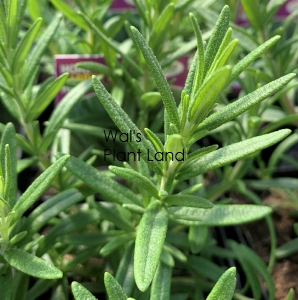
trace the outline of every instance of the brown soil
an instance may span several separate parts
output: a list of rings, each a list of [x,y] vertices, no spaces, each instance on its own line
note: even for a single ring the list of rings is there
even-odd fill
[[[294,238],[297,237],[293,229],[293,226],[298,220],[297,216],[291,216],[292,210],[284,204],[290,203],[283,199],[285,199],[284,195],[274,192],[264,198],[264,205],[273,205],[278,207],[272,215],[276,233],[277,241],[277,248]],[[272,275],[275,285],[276,292],[275,297],[276,300],[285,300],[290,288],[294,288],[295,292],[294,299],[298,299],[298,253],[283,259],[277,260],[272,271]],[[269,260],[270,248],[270,241],[268,228],[264,219],[259,221],[243,226],[244,232],[256,252],[267,264]]]

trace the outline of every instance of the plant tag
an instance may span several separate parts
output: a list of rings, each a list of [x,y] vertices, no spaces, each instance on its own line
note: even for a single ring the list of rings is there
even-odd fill
[[[110,7],[110,11],[115,12],[122,12],[126,10],[131,9],[136,10],[135,6],[133,2],[133,0],[114,0]]]
[[[54,55],[55,71],[55,76],[56,78],[65,73],[69,73],[68,79],[73,79],[82,81],[91,78],[91,76],[96,74],[94,72],[84,69],[76,67],[76,64],[80,62],[94,62],[98,63],[105,64],[105,60],[102,56],[96,55],[88,55],[66,54],[61,55]],[[57,96],[55,102],[56,106],[60,101],[68,92],[72,88],[65,86],[60,90]]]
[[[68,79],[73,79],[81,81],[88,79],[92,77],[92,75],[102,75],[104,74],[99,74],[86,69],[80,68],[76,66],[77,63],[86,62],[93,62],[102,64],[106,66],[105,60],[103,56],[95,55],[89,55],[67,54],[60,54],[54,56],[55,69],[55,77],[57,78],[66,72],[69,73]],[[173,88],[183,88],[186,80],[188,69],[188,64],[189,56],[183,56],[176,61],[166,70],[165,74],[168,81],[174,81],[172,85]],[[64,86],[59,92],[55,100],[55,105],[57,105],[66,94],[70,91],[71,87]],[[108,81],[106,76],[102,79],[106,82]],[[88,93],[89,95],[93,93]]]

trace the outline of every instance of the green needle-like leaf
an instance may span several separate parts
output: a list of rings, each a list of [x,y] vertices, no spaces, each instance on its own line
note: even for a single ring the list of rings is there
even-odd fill
[[[295,292],[293,288],[292,287],[289,291],[289,292],[286,299],[284,300],[294,300]]]
[[[169,300],[170,298],[171,279],[172,277],[172,268],[162,262],[161,261],[158,267],[152,283],[150,296],[150,300]]]
[[[161,141],[160,140],[150,129],[146,128],[144,130],[146,133],[151,142],[154,146],[157,152],[162,152],[164,151],[164,147]]]
[[[100,253],[103,257],[105,257],[109,255],[114,251],[120,247],[125,243],[130,241],[131,240],[135,237],[135,233],[126,233],[128,234],[120,235],[111,239],[105,246],[101,248]]]
[[[192,60],[188,73],[186,80],[184,89],[186,93],[186,94],[191,95],[193,90],[194,83],[194,79],[197,71],[197,68],[199,60],[199,54],[198,50],[197,50]]]
[[[204,246],[207,240],[208,234],[208,226],[191,226],[189,230],[188,237],[189,245],[192,253],[196,254],[199,253]]]
[[[167,230],[168,218],[166,210],[156,202],[152,202],[148,207],[140,222],[140,224],[137,233],[135,248],[134,263],[134,273],[136,284],[141,291],[145,291],[149,286],[155,274],[159,261]]]
[[[97,77],[93,76],[92,78],[95,91],[99,99],[114,122],[123,133],[127,133],[133,130],[136,134],[141,133],[139,129],[133,122],[125,112],[116,102],[107,91],[103,85]],[[141,156],[156,173],[160,175],[162,174],[160,165],[158,163],[152,156],[152,153],[155,153],[155,150],[151,143],[144,138],[139,142],[132,140],[130,143],[133,148],[137,151],[141,151]],[[147,151],[149,150],[150,155],[152,161],[148,161]]]
[[[208,296],[206,300],[231,300],[233,296],[235,290],[236,284],[236,269],[237,268],[233,267],[227,270],[219,279]]]
[[[96,191],[100,193],[104,196],[111,201],[122,204],[134,204],[141,205],[140,199],[131,191],[122,185],[121,185],[101,172],[97,171],[96,169],[79,159],[71,156],[66,166],[69,170],[89,186]]]
[[[120,262],[116,273],[115,278],[120,285],[121,285],[124,291],[127,295],[131,294],[133,288],[135,284],[134,280],[133,263],[134,242],[135,241],[130,241],[132,242],[129,242],[122,257]]]
[[[55,243],[57,243],[57,238],[72,232],[76,232],[81,229],[85,229],[88,224],[96,225],[99,220],[99,214],[97,210],[93,209],[85,210],[75,214],[70,214],[59,220],[60,221],[51,228],[44,237],[44,238],[39,241],[38,246],[39,246],[36,252],[36,256],[41,256],[48,251],[48,249],[52,248]]]
[[[280,36],[275,36],[270,39],[255,49],[246,56],[232,68],[231,75],[229,80],[227,84],[228,85],[236,79],[251,63],[259,57],[268,49],[276,43],[280,38]]]
[[[55,17],[43,34],[38,40],[34,48],[30,54],[29,54],[26,66],[25,65],[24,76],[22,82],[22,88],[24,88],[28,86],[32,86],[36,78],[36,76],[38,69],[40,65],[40,60],[43,53],[48,46],[49,43],[53,36],[57,31],[57,29],[61,21],[62,17],[62,16],[59,15],[58,17]]]
[[[9,1],[5,1],[5,6],[7,18],[7,35],[8,43],[10,50],[15,48],[16,40],[17,42],[17,23],[18,7],[19,1],[17,0],[13,0]]]
[[[76,67],[88,70],[92,72],[94,72],[98,74],[102,74],[108,76],[112,76],[114,75],[110,68],[107,66],[103,64],[95,62],[91,62],[85,61],[87,62],[80,62],[76,64]]]
[[[194,29],[197,41],[197,50],[198,60],[197,62],[195,76],[193,82],[193,86],[192,90],[191,99],[193,98],[200,86],[202,82],[204,74],[204,48],[202,36],[200,28],[196,19],[193,15],[194,14],[190,13],[190,16],[193,28]]]
[[[208,72],[210,68],[219,48],[229,26],[229,20],[230,10],[228,6],[226,4],[222,10],[213,30],[212,34],[208,42],[205,53],[205,63],[204,72],[205,76]]]
[[[110,166],[109,168],[111,172],[120,177],[121,177],[126,180],[135,184],[139,187],[144,189],[150,193],[150,194],[156,198],[158,198],[158,191],[155,185],[147,178],[138,172],[137,172],[133,170],[114,166]]]
[[[84,195],[75,189],[68,189],[48,199],[32,211],[30,215],[26,218],[26,222],[24,223],[23,228],[28,231],[29,234],[33,234],[39,230],[46,225],[49,220],[57,215],[62,211],[84,199]]]
[[[242,5],[245,12],[249,20],[253,26],[257,30],[262,30],[264,27],[264,20],[266,19],[263,12],[260,9],[260,5],[259,1],[255,0],[241,0]]]
[[[272,212],[272,209],[269,207],[257,205],[216,205],[211,209],[205,209],[185,207],[172,207],[168,208],[168,212],[176,218],[180,218],[182,219],[186,216],[191,220],[198,220],[200,225],[215,226],[227,226],[246,223],[262,218]]]
[[[32,26],[23,38],[15,52],[12,64],[13,66],[13,72],[15,73],[19,72],[20,67],[24,62],[26,57],[30,50],[37,35],[39,31],[41,26],[42,20],[40,17]]]
[[[297,74],[291,73],[273,81],[251,93],[243,97],[219,110],[208,117],[199,125],[197,130],[206,130],[210,131],[232,120],[247,110],[254,105],[259,103],[267,98],[279,90],[293,79]]]
[[[184,180],[189,179],[200,174],[203,174],[208,171],[225,165],[235,161],[251,154],[253,154],[270,146],[280,141],[290,134],[292,132],[288,129],[284,129],[272,133],[256,137],[240,142],[224,147],[200,157],[181,169],[177,177],[178,180]]]
[[[223,89],[230,75],[231,69],[229,66],[225,66],[217,71],[210,77],[204,83],[200,90],[196,93],[193,104],[190,111],[189,120],[193,123],[197,123],[203,120],[212,108],[217,98]]]
[[[130,232],[135,231],[134,224],[135,223],[132,223],[130,219],[123,216],[115,209],[115,205],[111,204],[112,203],[99,202],[97,206],[97,208],[100,213],[102,218],[112,223],[117,227],[125,231],[126,231]]]
[[[214,205],[208,200],[204,198],[198,196],[186,195],[174,195],[164,198],[166,199],[162,200],[170,206],[184,206],[189,207],[206,208],[204,209],[212,208]]]
[[[17,148],[15,136],[15,129],[13,123],[8,123],[5,127],[5,129],[2,136],[0,149],[2,170],[6,184],[5,190],[5,194],[6,199],[11,207],[15,204],[17,196],[17,165],[16,167],[17,161]]]
[[[68,5],[63,1],[59,0],[51,0],[51,3],[70,20],[75,24],[81,28],[87,30],[89,29],[89,25],[88,24],[81,15],[80,15],[75,11]]]
[[[45,130],[44,137],[46,137],[54,132],[57,132],[61,127],[65,119],[72,108],[89,90],[91,88],[92,84],[90,80],[85,80],[80,83],[75,87],[71,89],[71,90],[61,101],[56,107],[50,117],[49,122]]]
[[[159,47],[164,43],[162,43],[171,21],[172,21],[173,17],[174,9],[174,5],[173,3],[169,3],[164,9],[154,24],[150,38],[149,46],[150,45],[154,50],[156,46],[157,47]]]
[[[180,126],[178,112],[176,104],[172,92],[168,83],[156,58],[152,51],[146,43],[144,39],[137,29],[133,27],[131,27],[132,32],[135,40],[141,52],[144,57],[154,79],[157,87],[162,97],[162,100],[165,106],[166,111],[167,111],[170,122],[173,123],[179,130]]]
[[[75,298],[75,300],[97,300],[91,293],[91,292],[87,290],[84,286],[79,283],[75,281],[73,281],[71,285],[71,289],[73,294]]]
[[[210,68],[209,69],[208,73],[206,77],[210,77],[209,76],[212,72],[219,59],[222,55],[226,49],[230,42],[232,34],[232,28],[229,28],[226,32],[224,37],[219,48]]]
[[[63,275],[61,271],[52,265],[42,259],[37,257],[22,250],[21,249],[11,248],[4,253],[5,260],[13,267],[29,275],[40,278],[49,279],[57,279],[62,278]]]
[[[104,277],[104,281],[105,285],[109,298],[109,300],[127,300],[127,297],[119,283],[116,280],[110,273],[106,272],[105,271]]]
[[[23,194],[18,201],[14,206],[12,210],[16,211],[14,219],[15,221],[19,219],[27,209],[31,207],[35,201],[39,200],[38,199],[50,185],[55,178],[66,163],[69,158],[69,155],[65,155],[60,158],[55,162],[47,169],[35,180],[33,182]]]
[[[234,39],[225,49],[222,54],[216,62],[212,71],[213,72],[217,70],[225,65],[229,58],[232,54],[235,48],[238,43],[238,40],[236,39]]]
[[[39,95],[30,108],[27,114],[26,118],[27,122],[31,122],[39,117],[42,113],[48,106],[64,85],[68,77],[68,73],[65,73],[60,76],[52,83]]]

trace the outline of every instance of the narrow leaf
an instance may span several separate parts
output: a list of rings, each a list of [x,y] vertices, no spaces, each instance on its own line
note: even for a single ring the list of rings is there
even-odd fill
[[[105,246],[101,248],[100,253],[103,257],[105,257],[109,255],[114,251],[120,247],[123,246],[124,243],[128,242],[134,238],[135,237],[135,233],[127,233],[129,234],[120,235],[116,237],[111,239]]]
[[[10,49],[14,49],[17,39],[17,24],[16,20],[18,20],[17,16],[18,14],[18,6],[19,2],[20,1],[16,0],[5,1],[5,7],[7,18],[7,34],[8,44]]]
[[[149,68],[155,81],[157,87],[162,97],[162,100],[164,104],[168,114],[170,122],[173,123],[179,130],[180,126],[178,112],[174,98],[172,92],[168,83],[156,58],[144,39],[137,29],[133,27],[131,27],[132,32],[135,40],[141,52],[144,57]]]
[[[26,118],[27,122],[31,122],[39,117],[52,101],[57,94],[64,85],[68,77],[68,73],[65,73],[60,76],[41,93],[34,102],[34,104],[32,105],[27,113],[27,117]]]
[[[227,226],[246,223],[246,222],[250,222],[264,217],[272,212],[272,210],[270,207],[255,205],[221,205],[217,204],[211,209],[190,208],[184,207],[172,207],[168,208],[168,212],[177,218],[185,216],[199,221],[200,225],[215,226]]]
[[[185,84],[184,89],[186,93],[186,94],[191,95],[192,91],[193,91],[194,81],[194,80],[196,73],[199,60],[199,54],[198,50],[197,50],[191,62],[191,63],[186,80]]]
[[[220,68],[225,65],[232,54],[234,50],[238,43],[238,40],[236,39],[234,39],[226,48],[223,52],[222,54],[216,62],[213,70],[211,71],[214,71]]]
[[[100,202],[99,204],[98,202],[97,208],[100,213],[102,218],[109,221],[115,225],[117,227],[128,232],[135,231],[134,224],[128,219],[123,216],[118,212],[115,209],[115,205],[113,205],[109,203],[104,203]]]
[[[103,85],[97,77],[93,76],[92,78],[95,91],[99,99],[114,122],[123,133],[128,133],[132,131],[136,134],[138,133],[142,134],[138,128],[124,111],[116,102],[107,91]],[[141,151],[141,156],[156,173],[161,175],[161,167],[157,162],[152,155],[155,151],[153,146],[144,138],[139,142],[132,140],[130,143],[135,150],[136,151]],[[148,161],[147,153],[148,149],[151,154],[150,159],[154,161]]]
[[[199,125],[197,130],[208,130],[210,131],[232,120],[247,110],[254,105],[259,103],[267,98],[279,90],[293,79],[297,74],[291,73],[273,81],[251,93],[241,98],[219,110],[208,117]]]
[[[4,256],[7,262],[13,267],[29,275],[40,278],[49,279],[58,279],[63,277],[63,273],[58,269],[52,265],[45,261],[41,259],[20,249],[12,248],[4,252]]]
[[[133,59],[131,59],[129,55],[122,51],[121,48],[118,43],[113,42],[110,38],[103,33],[101,29],[84,14],[81,11],[80,14],[94,31],[98,36],[107,49],[107,51],[111,52],[109,48],[113,49],[117,54],[118,52],[123,59],[123,60],[127,62],[137,74],[142,74],[142,69],[135,63]]]
[[[3,173],[9,175],[9,184],[10,188],[7,191],[6,199],[11,207],[15,204],[17,196],[17,152],[16,135],[14,126],[12,123],[8,123],[5,127],[2,137],[1,142],[1,147],[0,151],[1,157],[1,162],[2,168],[8,164],[10,170],[3,170]],[[7,146],[5,145],[9,145],[9,156],[5,155]]]
[[[135,171],[130,169],[122,168],[114,166],[110,166],[109,169],[111,172],[120,177],[121,177],[126,180],[137,185],[137,187],[143,188],[156,198],[158,198],[158,190],[154,184],[147,178],[138,172]]]
[[[124,186],[118,183],[101,172],[97,171],[96,169],[79,159],[71,156],[69,160],[66,165],[69,170],[94,190],[100,193],[105,197],[111,201],[122,204],[135,204],[140,205],[141,203],[140,199],[131,191]]]
[[[256,0],[241,0],[242,5],[245,12],[249,20],[253,27],[255,27],[256,30],[262,30],[264,26],[264,15],[263,17],[264,12],[261,12],[260,7],[260,3]]]
[[[193,104],[190,110],[189,120],[193,123],[197,123],[201,121],[205,118],[212,108],[219,95],[223,89],[230,75],[231,69],[229,66],[225,66],[217,71],[207,80],[196,94]]]
[[[79,283],[75,281],[74,280],[71,284],[71,289],[73,294],[75,298],[75,300],[97,300],[91,293],[91,292],[87,290],[84,286]]]
[[[108,76],[112,76],[114,75],[110,68],[103,64],[95,62],[89,62],[85,61],[87,62],[80,62],[76,64],[76,67],[79,68],[85,69],[91,71],[91,72],[95,72],[96,74],[100,74]]]
[[[173,3],[169,3],[164,9],[161,13],[158,18],[154,23],[150,37],[149,45],[154,49],[156,48],[154,47],[160,47],[163,43],[164,38],[169,25],[173,18],[174,9],[174,5]]]
[[[214,287],[208,296],[206,300],[232,300],[236,285],[236,269],[237,268],[233,267],[227,270],[219,279]]]
[[[134,263],[134,273],[136,284],[141,291],[145,291],[149,286],[153,278],[157,268],[166,234],[168,221],[168,218],[166,210],[156,202],[152,202],[148,207],[140,222],[137,233],[135,248]]]
[[[188,179],[198,175],[233,162],[239,159],[246,158],[244,157],[257,152],[264,149],[280,141],[290,134],[292,132],[288,129],[284,129],[272,133],[256,137],[240,142],[224,147],[200,157],[181,169],[178,174],[177,179],[182,180]]]
[[[206,226],[190,226],[188,237],[190,248],[192,253],[196,254],[199,253],[204,246],[206,242],[208,235],[208,227]]]
[[[117,281],[122,287],[124,291],[127,295],[131,294],[135,283],[134,282],[133,262],[133,258],[134,244],[132,240],[131,242],[129,242],[121,259],[116,273],[115,278]]]
[[[87,225],[91,224],[96,226],[99,221],[99,214],[97,210],[93,209],[89,209],[89,210],[81,212],[74,214],[68,215],[62,219],[50,229],[44,237],[44,238],[39,241],[38,246],[39,246],[36,252],[36,256],[41,256],[57,242],[57,238],[61,236],[65,235],[71,232],[77,231],[83,228],[86,228]]]
[[[181,206],[192,207],[203,208],[208,209],[213,207],[214,205],[208,200],[204,198],[198,196],[186,195],[174,195],[164,198],[166,199],[162,200],[170,206]]]
[[[197,41],[197,52],[198,58],[196,68],[195,76],[193,82],[193,86],[191,96],[195,95],[201,84],[203,79],[204,73],[204,48],[202,36],[200,28],[198,23],[196,19],[192,13],[190,13],[190,16],[193,28],[194,29]]]
[[[63,191],[56,195],[48,199],[33,210],[27,218],[25,224],[22,226],[30,233],[28,234],[33,234],[39,230],[45,225],[46,225],[49,220],[54,217],[67,208],[75,204],[84,199],[85,196],[76,189],[69,189],[64,191]]]
[[[24,74],[24,78],[22,87],[24,88],[28,86],[32,86],[34,81],[35,81],[37,72],[40,64],[40,60],[42,56],[43,53],[48,46],[49,43],[53,36],[57,31],[57,29],[61,21],[62,17],[62,16],[58,15],[60,16],[55,17],[43,34],[38,40],[32,52],[29,54],[26,66],[25,67]]]
[[[21,173],[23,171],[32,165],[38,162],[38,159],[35,157],[31,157],[33,158],[27,158],[21,159],[17,161],[17,174]]]
[[[275,36],[270,39],[255,49],[246,56],[232,68],[231,75],[227,84],[228,85],[236,79],[251,63],[259,57],[268,49],[276,43],[280,38],[280,36]]]
[[[186,164],[191,161],[197,158],[206,154],[214,151],[218,149],[218,145],[210,145],[212,146],[204,147],[195,151],[188,155],[187,159]]]
[[[127,209],[133,212],[134,213],[136,213],[142,215],[144,214],[145,210],[144,208],[138,205],[132,204],[123,204],[122,206]]]
[[[91,88],[92,84],[90,80],[85,80],[77,85],[76,87],[72,88],[70,92],[66,95],[56,107],[52,113],[47,126],[45,130],[44,137],[48,136],[48,135],[58,131],[61,127],[65,119],[72,108],[89,90]]]
[[[65,155],[60,158],[55,162],[47,169],[35,180],[33,182],[23,194],[18,201],[14,206],[12,210],[16,212],[14,220],[18,220],[28,208],[30,208],[33,204],[44,192],[50,185],[54,179],[66,163],[69,158],[69,155]]]
[[[182,262],[187,262],[187,256],[181,251],[176,247],[169,243],[165,242],[163,249],[169,253],[174,257]]]
[[[105,271],[104,277],[104,281],[105,285],[109,298],[109,300],[127,300],[127,297],[119,283],[116,280],[110,273],[106,272]]]
[[[21,240],[27,235],[27,231],[24,231],[20,232],[11,238],[9,242],[10,245],[14,245],[15,244]]]
[[[294,238],[277,248],[275,252],[275,257],[278,259],[283,259],[292,255],[298,253],[298,238]]]
[[[171,254],[163,248],[160,258],[160,261],[164,263],[165,264],[170,267],[174,267],[175,263],[175,262]]]
[[[205,53],[205,61],[204,74],[206,75],[209,70],[224,37],[228,28],[229,24],[230,10],[228,6],[226,4],[222,10],[213,30],[212,34],[208,42]]]
[[[267,267],[263,260],[253,251],[245,245],[239,244],[236,249],[241,253],[242,253],[245,258],[248,262],[264,279],[268,288],[269,294],[269,299],[274,299],[275,289],[273,279],[271,275],[267,269]],[[232,241],[230,243],[236,245],[236,243]]]
[[[294,300],[295,292],[293,288],[292,287],[289,291],[289,292],[286,299],[284,300]]]
[[[172,268],[165,264],[161,262],[160,263],[158,267],[152,283],[150,295],[150,300],[170,300],[170,293],[172,274]]]
[[[206,77],[210,77],[209,76],[215,69],[215,65],[218,63],[219,59],[223,54],[226,50],[226,49],[230,42],[232,34],[232,28],[228,28],[223,39],[215,57],[210,68]]]
[[[146,128],[144,130],[149,138],[151,142],[154,146],[157,152],[163,152],[164,150],[163,144],[162,143],[158,137],[150,130],[150,129]]]
[[[68,19],[81,28],[87,30],[89,29],[89,26],[87,22],[83,19],[81,15],[80,15],[76,12],[68,5],[64,2],[60,0],[51,0],[51,3],[56,7],[58,11],[62,12]]]
[[[21,41],[14,55],[13,62],[12,61],[13,68],[13,72],[15,73],[19,72],[19,67],[20,69],[21,64],[23,64],[27,56],[39,31],[41,26],[42,20],[40,17],[32,26]]]

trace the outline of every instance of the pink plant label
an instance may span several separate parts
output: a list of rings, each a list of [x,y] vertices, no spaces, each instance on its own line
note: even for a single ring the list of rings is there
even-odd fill
[[[94,55],[82,55],[71,54],[67,55],[54,55],[55,67],[55,76],[56,78],[65,73],[69,73],[69,79],[84,80],[91,78],[91,76],[96,74],[90,71],[77,67],[76,64],[80,62],[94,62],[98,63],[105,64],[105,61],[103,57]],[[188,70],[188,63],[189,57],[184,56],[176,61],[166,70],[165,75],[168,80],[172,82],[172,87],[183,88],[184,86]],[[67,93],[71,88],[64,86],[58,94],[56,98],[55,102],[56,106]]]
[[[58,77],[64,73],[69,73],[69,79],[84,80],[91,78],[91,76],[95,74],[91,71],[79,68],[75,65],[80,62],[94,62],[98,63],[105,64],[104,58],[100,56],[90,55],[85,55],[67,54],[65,55],[54,55],[55,69],[55,77]],[[66,86],[64,86],[57,95],[55,103],[57,105],[60,101],[67,93],[71,88]]]
[[[135,9],[135,6],[132,0],[114,0],[110,7],[110,11],[114,12],[121,11],[129,9]]]

